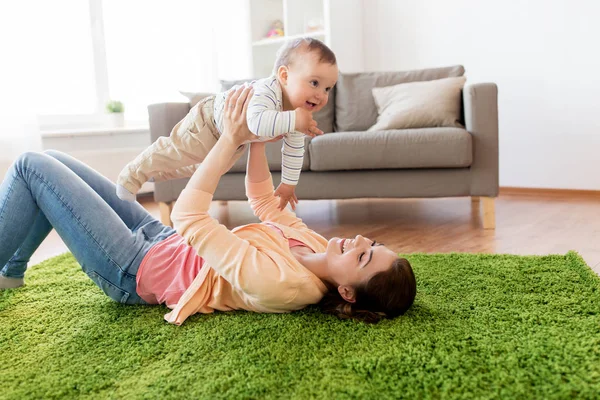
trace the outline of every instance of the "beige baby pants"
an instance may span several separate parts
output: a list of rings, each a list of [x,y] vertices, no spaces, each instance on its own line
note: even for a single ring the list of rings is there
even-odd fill
[[[135,195],[146,181],[152,179],[156,182],[174,179],[191,177],[216,143],[220,135],[214,121],[214,95],[202,100],[191,108],[190,112],[173,128],[169,137],[161,137],[141,153],[122,170],[117,180],[117,194],[123,199],[135,201]],[[247,144],[238,148],[227,170],[231,168],[246,150]]]

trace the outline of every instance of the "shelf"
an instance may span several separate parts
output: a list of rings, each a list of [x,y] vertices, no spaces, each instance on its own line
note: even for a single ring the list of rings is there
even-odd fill
[[[285,41],[305,37],[325,37],[325,31],[316,31],[314,32],[309,32],[296,35],[285,36],[281,37],[267,38],[263,39],[253,42],[252,46],[267,46],[275,44],[282,45]]]

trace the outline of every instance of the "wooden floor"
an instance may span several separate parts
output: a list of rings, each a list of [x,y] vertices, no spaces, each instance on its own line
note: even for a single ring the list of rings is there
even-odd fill
[[[596,272],[600,275],[600,198],[599,194],[571,193],[524,193],[503,190],[496,200],[496,230],[482,230],[480,204],[468,198],[418,199],[390,199],[301,201],[297,210],[298,215],[312,228],[326,237],[353,237],[358,234],[377,240],[397,252],[449,252],[504,253],[524,255],[541,254],[563,254],[570,250],[576,250]],[[234,201],[224,205],[214,201],[209,212],[229,228],[257,221],[251,212],[246,202]],[[56,233],[52,232],[33,257],[31,265],[67,250]],[[158,205],[152,201],[141,199],[142,205],[158,218],[159,212]]]

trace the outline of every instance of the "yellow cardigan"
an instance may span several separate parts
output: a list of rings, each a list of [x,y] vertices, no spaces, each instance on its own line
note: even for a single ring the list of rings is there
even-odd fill
[[[196,313],[210,313],[216,310],[225,311],[241,309],[258,312],[283,313],[301,309],[310,304],[317,304],[328,290],[319,278],[299,263],[291,252],[286,238],[292,238],[303,242],[315,252],[325,252],[327,245],[327,240],[309,228],[290,209],[278,210],[279,199],[274,196],[274,188],[271,175],[266,181],[251,184],[246,177],[246,193],[253,212],[262,222],[237,227],[231,231],[210,216],[208,211],[212,198],[211,193],[187,188],[183,190],[174,207],[171,216],[176,229],[205,261],[204,266],[171,312],[165,315],[166,321],[179,325],[189,316]],[[275,225],[283,231],[285,238],[272,228],[264,223]]]

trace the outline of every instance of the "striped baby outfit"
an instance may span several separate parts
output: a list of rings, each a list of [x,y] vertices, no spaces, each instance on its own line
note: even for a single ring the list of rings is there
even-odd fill
[[[247,120],[250,131],[260,137],[261,141],[268,140],[280,135],[284,135],[282,151],[282,175],[281,182],[290,185],[297,185],[303,162],[304,152],[304,134],[295,131],[295,111],[283,111],[283,96],[281,86],[275,76],[272,76],[252,82],[254,93],[248,106]],[[223,119],[225,100],[229,91],[216,95],[214,106],[215,125],[221,134],[223,131]]]

